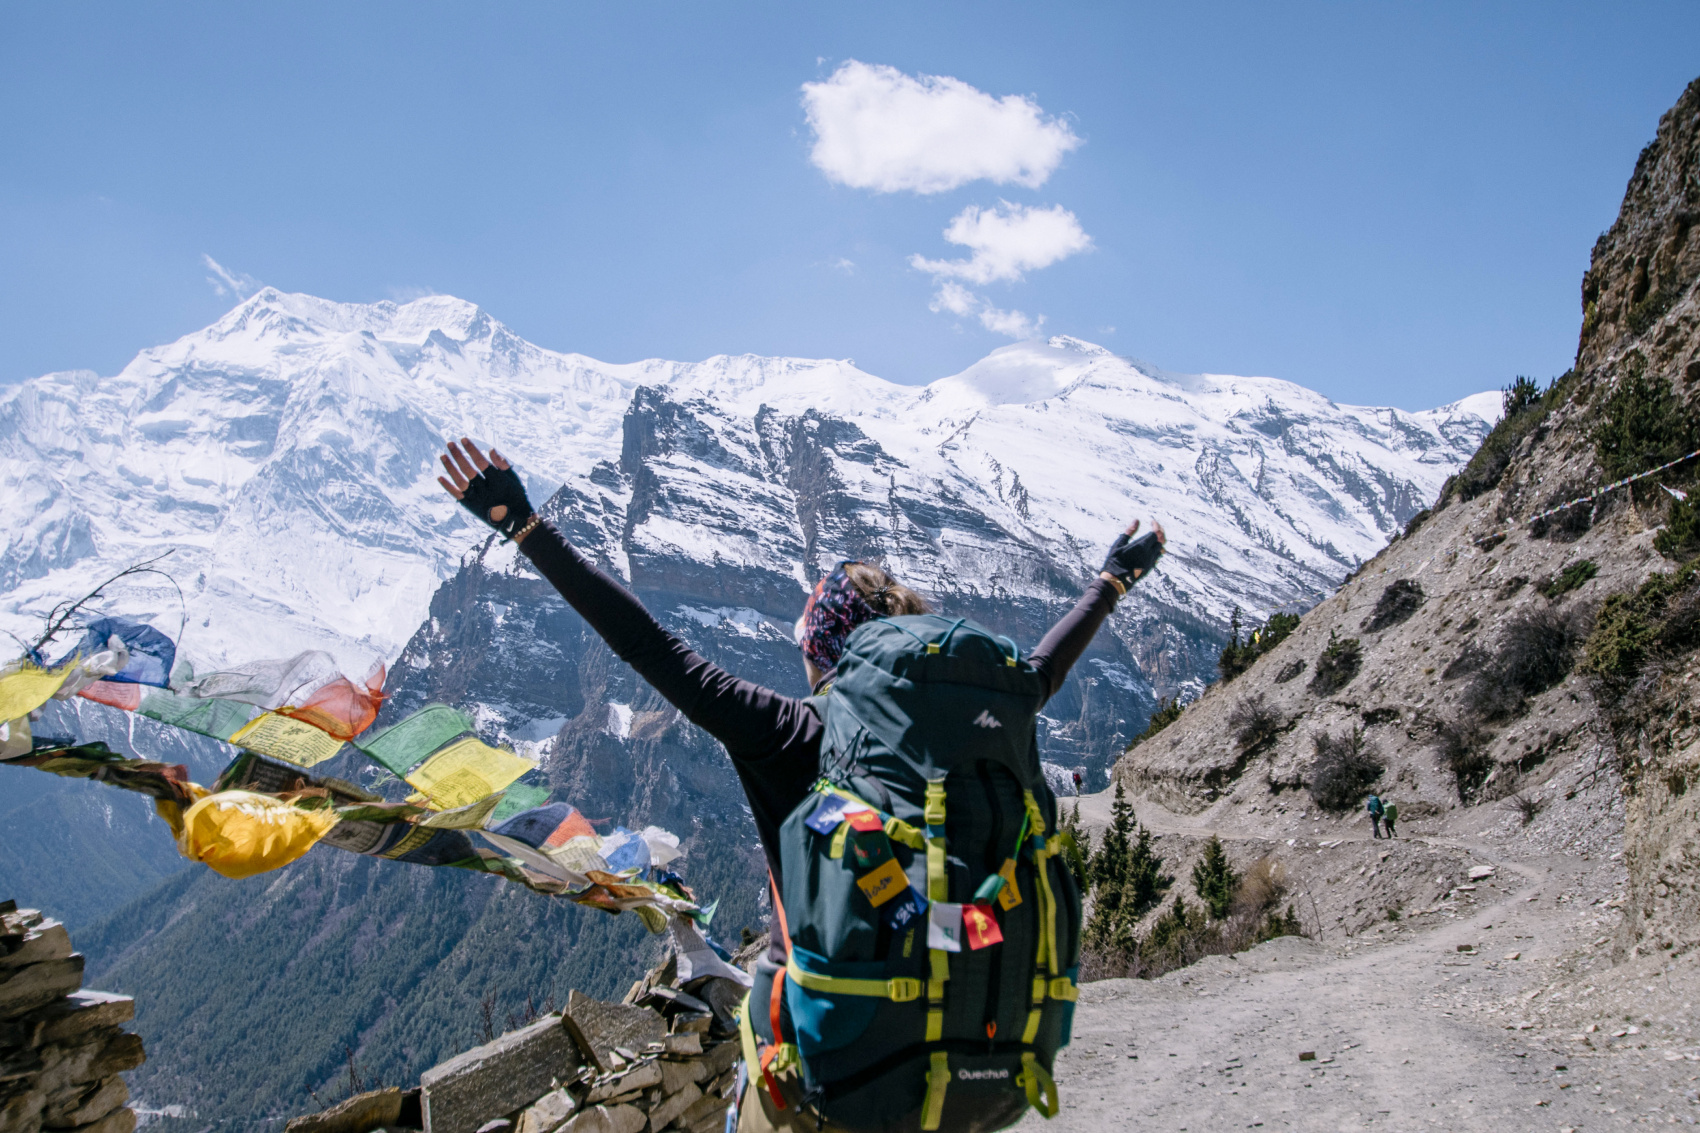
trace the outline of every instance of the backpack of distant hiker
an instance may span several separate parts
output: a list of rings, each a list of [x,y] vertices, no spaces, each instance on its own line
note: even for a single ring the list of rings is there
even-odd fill
[[[1014,644],[964,620],[921,614],[871,621],[851,634],[831,688],[813,703],[823,715],[822,780],[780,828],[782,891],[777,894],[774,925],[789,957],[783,968],[763,955],[741,1021],[752,1089],[765,1089],[782,1109],[805,1104],[825,1127],[854,1131],[980,1133],[1010,1126],[1032,1105],[1048,1117],[1058,1110],[1051,1070],[1056,1052],[1069,1041],[1075,1001],[1081,919],[1081,894],[1063,856],[1054,795],[1045,783],[1036,743],[1036,716],[1048,693],[1045,678],[1023,660]]]
[[[1371,794],[1367,801],[1367,808],[1370,814],[1380,817],[1384,812],[1384,808],[1382,802],[1378,796]]]

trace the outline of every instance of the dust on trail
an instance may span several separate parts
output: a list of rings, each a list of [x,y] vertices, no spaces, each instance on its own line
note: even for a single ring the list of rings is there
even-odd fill
[[[1495,889],[1479,888],[1437,914],[1313,940],[1282,938],[1231,958],[1214,957],[1156,980],[1107,980],[1083,986],[1070,1046],[1055,1066],[1063,1111],[1049,1123],[1033,1113],[1020,1126],[1030,1131],[1294,1129],[1299,1130],[1591,1130],[1638,1124],[1694,1124],[1700,1120],[1700,1047],[1695,1046],[1692,1010],[1700,995],[1700,974],[1690,962],[1653,959],[1611,965],[1605,953],[1620,865],[1566,854],[1512,857],[1486,839],[1442,836],[1367,843],[1367,832],[1309,853],[1452,853],[1495,867]],[[1146,802],[1138,814],[1154,831],[1198,837],[1214,832]],[[1098,827],[1108,818],[1107,795],[1082,799],[1082,817]],[[1256,842],[1237,832],[1222,830],[1224,841]]]

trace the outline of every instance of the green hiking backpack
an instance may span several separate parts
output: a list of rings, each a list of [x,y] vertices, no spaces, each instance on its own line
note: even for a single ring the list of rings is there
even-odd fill
[[[1051,1070],[1056,1052],[1069,1041],[1076,991],[1082,901],[1056,832],[1056,803],[1040,769],[1035,721],[1049,688],[1014,646],[967,621],[922,614],[870,621],[851,634],[831,688],[814,702],[823,715],[822,779],[779,831],[782,886],[775,920],[790,960],[783,968],[762,956],[741,1022],[753,1088],[767,1088],[779,1105],[807,1104],[822,1124],[850,1131],[980,1133],[1010,1126],[1032,1105],[1049,1117],[1058,1110]],[[781,1071],[798,1070],[802,1090],[781,1090]]]

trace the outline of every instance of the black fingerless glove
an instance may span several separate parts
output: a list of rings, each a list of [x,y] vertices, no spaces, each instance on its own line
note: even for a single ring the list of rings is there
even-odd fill
[[[519,476],[512,468],[500,469],[492,465],[469,481],[460,501],[463,506],[484,522],[495,528],[510,540],[529,523],[534,513]],[[500,521],[491,518],[491,510],[501,505],[507,506],[507,512]]]
[[[1125,592],[1137,578],[1149,573],[1164,552],[1164,546],[1153,531],[1132,540],[1126,533],[1118,535],[1107,556],[1102,571],[1114,578]]]

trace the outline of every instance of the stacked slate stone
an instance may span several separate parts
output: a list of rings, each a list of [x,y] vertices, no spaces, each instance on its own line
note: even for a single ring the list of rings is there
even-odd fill
[[[417,1090],[388,1089],[357,1096],[326,1112],[292,1119],[287,1133],[367,1133],[375,1129],[420,1129],[432,1133],[721,1133],[740,1076],[741,1048],[730,1014],[712,1004],[731,1000],[731,989],[694,988],[707,994],[702,998],[658,981],[654,972],[635,986],[626,1003],[607,1003],[571,991],[565,1011],[550,1014],[426,1071]]]
[[[122,1030],[120,1025],[134,1017],[134,1002],[128,997],[81,989],[84,958],[74,952],[62,923],[9,901],[0,902],[0,1133],[38,1133],[44,1129],[72,1133],[131,1133],[137,1123],[120,1072],[140,1067],[145,1058],[140,1037]]]

